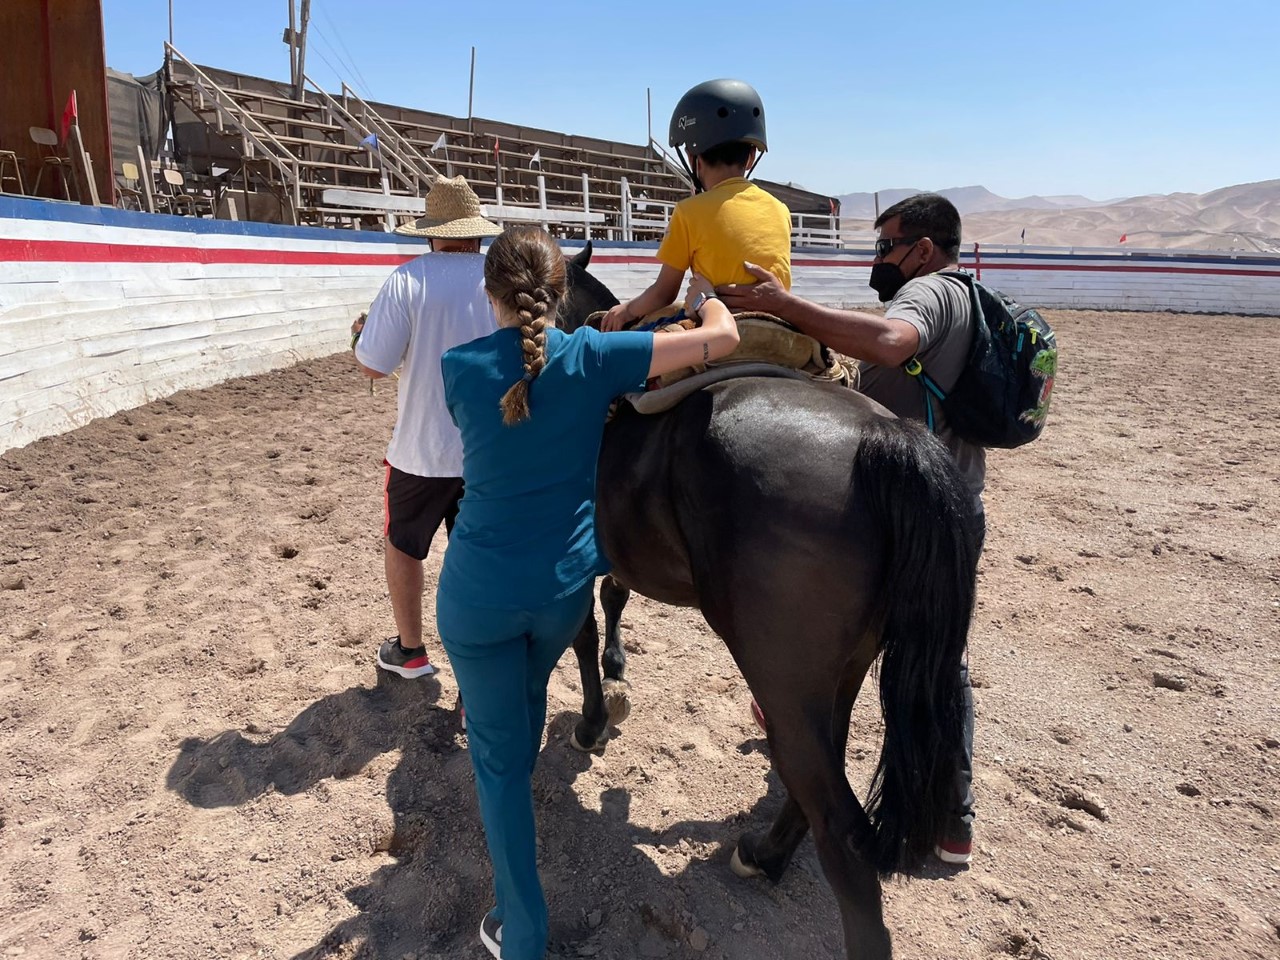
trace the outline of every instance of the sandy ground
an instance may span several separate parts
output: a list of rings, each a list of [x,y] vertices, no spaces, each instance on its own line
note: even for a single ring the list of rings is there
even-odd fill
[[[393,390],[368,391],[342,355],[164,400],[0,456],[0,950],[6,958],[368,957],[461,960],[484,956],[474,931],[490,899],[488,870],[451,675],[417,683],[377,677],[373,650],[392,630],[380,563],[381,455],[394,413]],[[988,538],[971,647],[977,699],[977,848],[969,870],[927,864],[914,878],[885,885],[885,910],[900,958],[1280,958],[1280,488],[1280,392],[1275,391],[1274,319],[1057,312],[1063,359],[1050,429],[1032,448],[992,457]],[[734,667],[698,614],[636,599],[624,617],[637,708],[601,757],[580,756],[566,745],[580,698],[571,656],[552,679],[549,737],[535,781],[555,957],[751,958],[844,956],[834,903],[808,840],[781,885],[738,880],[727,867],[736,836],[771,819],[782,795]],[[855,717],[849,776],[861,790],[879,745],[874,697],[864,696]],[[443,541],[429,560],[431,591]]]

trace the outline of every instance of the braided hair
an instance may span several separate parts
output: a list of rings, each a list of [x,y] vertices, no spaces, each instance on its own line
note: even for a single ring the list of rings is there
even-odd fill
[[[510,227],[492,243],[486,256],[484,273],[486,290],[494,299],[514,312],[519,321],[524,373],[505,393],[500,402],[504,424],[513,425],[530,418],[529,394],[530,386],[546,364],[546,327],[554,325],[556,309],[565,292],[566,278],[564,258],[555,242],[544,229],[530,226]]]

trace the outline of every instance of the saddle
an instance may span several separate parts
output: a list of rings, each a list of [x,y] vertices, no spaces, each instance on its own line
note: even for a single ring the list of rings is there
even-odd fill
[[[771,372],[761,374],[761,369],[772,367],[794,372],[795,378],[806,378],[857,389],[858,369],[855,362],[838,354],[778,317],[763,312],[746,311],[733,314],[739,330],[739,346],[725,358],[706,364],[699,364],[667,373],[650,381],[648,391],[653,393],[699,375],[701,385],[737,376],[779,375]],[[664,332],[696,328],[698,322],[685,316],[677,304],[650,315],[628,328],[645,327],[660,335]],[[590,315],[588,324],[598,325],[603,312]],[[716,370],[720,375],[709,378],[700,375]]]

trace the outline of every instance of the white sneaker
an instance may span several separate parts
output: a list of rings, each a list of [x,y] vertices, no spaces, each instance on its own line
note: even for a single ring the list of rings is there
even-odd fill
[[[502,925],[493,916],[491,912],[485,915],[480,926],[480,939],[495,960],[501,960]]]

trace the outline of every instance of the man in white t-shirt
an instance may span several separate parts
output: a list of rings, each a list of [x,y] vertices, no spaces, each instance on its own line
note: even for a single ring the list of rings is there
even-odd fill
[[[430,238],[432,252],[402,265],[387,279],[366,316],[352,325],[354,354],[358,368],[373,379],[384,378],[401,366],[398,393],[398,417],[385,458],[385,571],[398,635],[380,644],[377,666],[409,679],[435,673],[424,645],[422,612],[423,562],[441,522],[451,532],[463,491],[461,438],[446,409],[441,376],[441,357],[448,349],[492,333],[497,327],[484,287],[484,257],[480,253],[480,238],[498,236],[502,228],[481,217],[479,199],[463,177],[437,179],[426,198],[426,216],[396,232]]]

